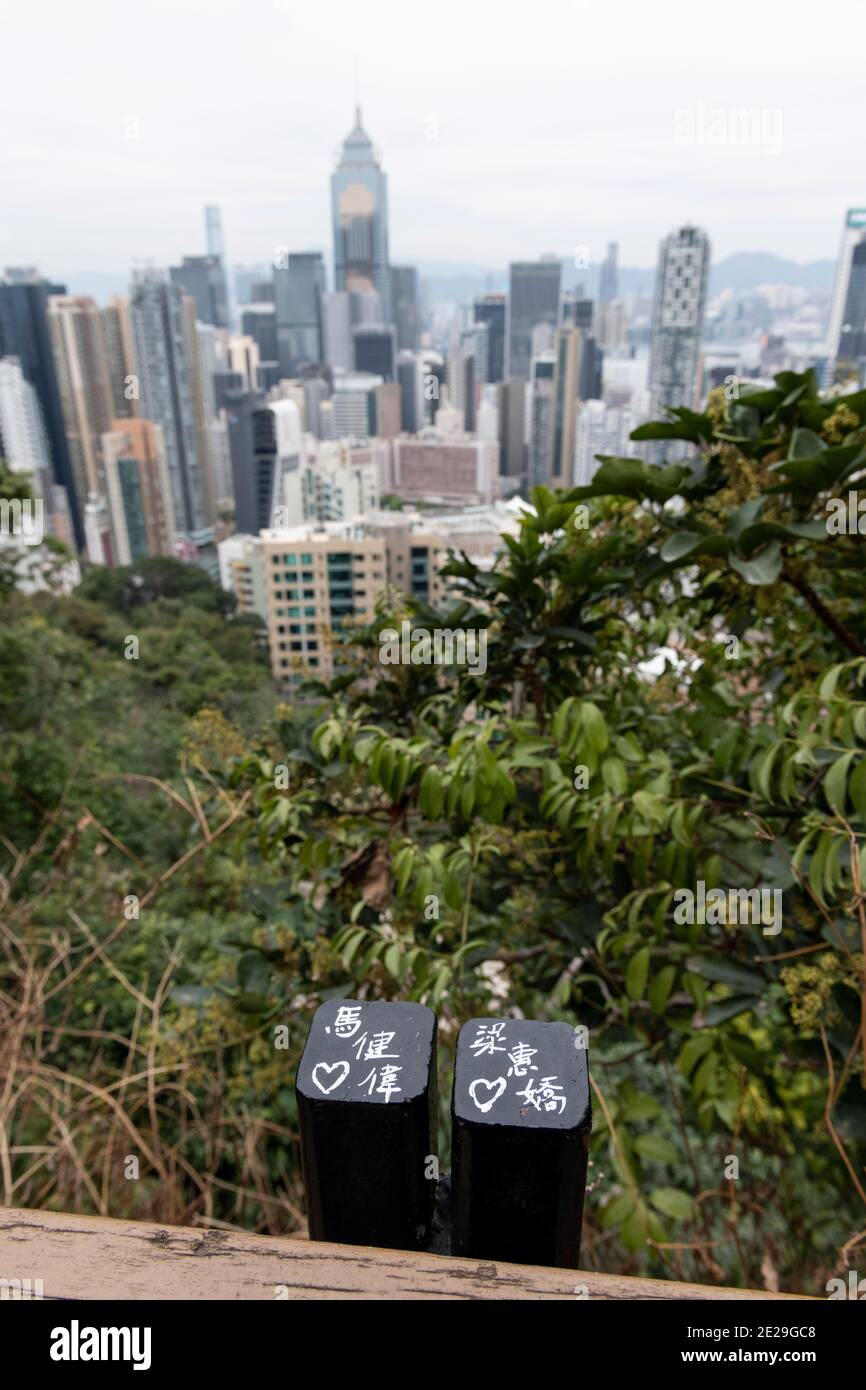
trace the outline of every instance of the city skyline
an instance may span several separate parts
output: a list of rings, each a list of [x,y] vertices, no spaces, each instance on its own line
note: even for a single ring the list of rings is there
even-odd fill
[[[484,17],[446,3],[424,28],[424,44],[409,43],[396,6],[383,2],[375,39],[357,36],[346,4],[320,15],[268,0],[243,11],[215,3],[204,13],[178,11],[157,0],[135,32],[134,58],[118,64],[128,17],[95,0],[85,43],[73,15],[38,1],[6,22],[7,67],[0,101],[6,130],[0,174],[9,209],[0,234],[0,265],[37,264],[53,279],[94,271],[126,272],[137,259],[168,265],[202,249],[201,206],[209,202],[222,207],[230,265],[269,261],[275,245],[324,250],[330,268],[329,177],[358,100],[390,184],[390,260],[396,264],[441,260],[496,266],[586,246],[591,264],[601,262],[610,238],[620,241],[620,264],[650,267],[670,226],[697,220],[710,229],[719,260],[736,251],[772,250],[801,263],[835,257],[840,209],[860,201],[840,131],[858,128],[863,114],[854,55],[838,54],[831,21],[815,30],[809,67],[796,49],[796,5],[788,14],[790,32],[738,2],[711,26],[678,1],[617,26],[615,18],[544,3],[529,17],[512,4]],[[665,28],[666,57],[647,63],[640,43]],[[40,85],[25,54],[38,37]],[[577,67],[569,39],[594,58]],[[748,130],[736,123],[742,112],[755,115]],[[739,19],[747,20],[751,48],[744,44]],[[803,198],[806,163],[811,197]]]

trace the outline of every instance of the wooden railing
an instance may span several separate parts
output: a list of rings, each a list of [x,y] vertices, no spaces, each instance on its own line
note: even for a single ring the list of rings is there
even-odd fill
[[[322,1299],[417,1300],[534,1300],[771,1300],[793,1296],[588,1272],[311,1241],[295,1237],[271,1237],[224,1230],[158,1226],[150,1223],[0,1207],[0,1298],[17,1296],[18,1287],[40,1288],[44,1299],[171,1300],[318,1300]]]

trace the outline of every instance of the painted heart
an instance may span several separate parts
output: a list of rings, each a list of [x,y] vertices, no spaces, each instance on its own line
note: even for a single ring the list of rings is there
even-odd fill
[[[337,1088],[348,1076],[350,1069],[349,1061],[341,1061],[330,1064],[320,1062],[312,1069],[312,1081],[322,1093],[328,1094]],[[337,1072],[336,1077],[327,1086],[319,1077],[320,1073],[324,1078]]]
[[[479,1110],[483,1112],[488,1112],[498,1098],[502,1095],[506,1088],[506,1079],[501,1077],[494,1081],[490,1081],[480,1078],[472,1082],[469,1087],[469,1093],[473,1101]],[[478,1097],[478,1091],[492,1092],[486,1100],[481,1101]]]

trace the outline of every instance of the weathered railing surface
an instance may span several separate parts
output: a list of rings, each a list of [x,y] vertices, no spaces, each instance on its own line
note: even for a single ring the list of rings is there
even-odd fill
[[[0,1207],[0,1277],[6,1297],[12,1280],[39,1282],[45,1299],[120,1300],[320,1300],[324,1299],[565,1300],[778,1300],[786,1295],[570,1270],[311,1241],[295,1237],[272,1237],[221,1230],[158,1226],[150,1223]]]

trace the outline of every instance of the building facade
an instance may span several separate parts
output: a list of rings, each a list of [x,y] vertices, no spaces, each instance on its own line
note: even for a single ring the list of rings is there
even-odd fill
[[[509,291],[507,313],[507,357],[506,368],[508,377],[528,380],[533,349],[533,332],[540,324],[555,328],[559,321],[560,303],[561,264],[557,258],[533,262],[512,263],[509,268]]]

